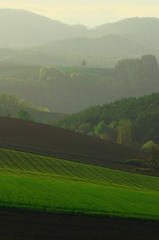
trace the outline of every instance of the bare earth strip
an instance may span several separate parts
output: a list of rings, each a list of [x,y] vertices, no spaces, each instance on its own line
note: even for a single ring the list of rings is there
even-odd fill
[[[62,214],[38,213],[34,213],[10,211],[4,211],[0,210],[0,233],[1,239],[6,240],[48,240],[107,240],[105,239],[114,240],[154,240],[158,240],[159,232],[159,222],[137,220],[112,218],[97,217],[91,216],[81,216]]]

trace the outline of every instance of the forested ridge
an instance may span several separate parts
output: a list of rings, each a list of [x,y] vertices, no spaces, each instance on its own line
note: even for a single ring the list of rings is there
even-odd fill
[[[100,106],[99,105],[87,108],[86,110],[70,115],[59,121],[52,123],[53,125],[71,130],[85,134],[116,142],[126,145],[131,146],[140,147],[147,141],[151,140],[159,144],[159,137],[158,133],[159,129],[159,93],[153,93],[153,94],[136,98],[132,97],[114,101],[114,102]]]

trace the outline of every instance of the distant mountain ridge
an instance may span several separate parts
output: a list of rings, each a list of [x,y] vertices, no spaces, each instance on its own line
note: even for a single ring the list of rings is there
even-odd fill
[[[140,44],[143,40],[151,43],[155,43],[155,47],[158,47],[157,42],[159,35],[158,29],[159,27],[159,18],[130,18],[122,20],[118,22],[112,23],[107,23],[97,27],[90,29],[85,26],[81,25],[69,25],[62,22],[45,17],[25,10],[11,9],[0,9],[0,22],[1,32],[0,47],[31,47],[51,42],[62,39],[77,37],[99,38],[103,36],[113,34],[118,35],[122,35],[130,39],[137,40]],[[137,35],[141,37],[141,40],[137,39]],[[149,39],[145,39],[146,36]]]
[[[90,66],[109,66],[108,62],[114,62],[113,58],[118,60],[122,58],[137,57],[147,54],[154,54],[159,60],[159,48],[158,44],[159,34],[159,18],[132,18],[126,19],[113,23],[109,23],[90,29],[82,25],[69,25],[56,20],[50,19],[46,17],[29,12],[25,10],[5,9],[0,9],[0,27],[1,31],[0,46],[0,60],[3,61],[18,63],[40,65],[80,65],[81,59],[90,56],[103,56],[106,58],[103,63],[102,60],[96,59],[90,61]]]
[[[131,55],[131,56],[147,54],[154,53],[155,55],[155,52],[153,48],[145,46],[144,44],[138,43],[136,41],[126,38],[125,36],[113,34],[108,34],[110,35],[106,35],[99,38],[95,38],[81,37],[65,39],[53,42],[54,43],[47,44],[43,46],[36,48],[37,50],[47,52],[54,52],[70,54],[93,55],[104,55],[113,56],[115,53],[117,57],[118,56],[126,57]]]
[[[87,30],[87,28],[81,25],[73,26],[63,23],[59,21],[50,19],[46,17],[29,12],[25,10],[5,9],[0,9],[0,26],[1,32],[0,47],[23,48],[33,47],[38,45],[65,38],[70,37],[74,37],[79,36],[80,31],[80,35],[84,35]]]
[[[153,44],[153,48],[158,48],[158,44],[159,30],[158,32],[159,26],[159,19],[157,18],[149,18],[151,17],[145,18],[140,18],[137,17],[133,18],[129,18],[118,21],[120,22],[110,23],[104,24],[95,28],[93,32],[96,36],[103,35],[101,34],[105,33],[105,35],[114,34],[121,35],[133,40],[134,40],[140,43],[144,43],[144,45],[148,45]]]

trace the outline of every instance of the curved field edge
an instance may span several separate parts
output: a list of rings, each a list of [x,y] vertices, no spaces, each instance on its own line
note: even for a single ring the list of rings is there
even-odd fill
[[[0,207],[5,208],[13,208],[51,212],[61,212],[87,214],[103,215],[149,219],[154,219],[159,220],[159,178],[153,177],[110,169],[79,163],[46,157],[10,150],[0,149],[0,183]]]
[[[65,181],[71,181],[91,183],[101,185],[106,185],[112,187],[126,188],[130,189],[146,191],[159,191],[159,178],[150,176],[113,169],[75,162],[72,161],[48,157],[40,155],[33,154],[12,150],[4,149],[0,149],[0,174],[19,175],[31,176],[44,179],[49,178],[53,178]]]

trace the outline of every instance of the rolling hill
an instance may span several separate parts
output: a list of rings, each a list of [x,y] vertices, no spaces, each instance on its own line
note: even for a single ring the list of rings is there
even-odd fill
[[[158,240],[158,224],[159,214],[158,210],[159,196],[159,192],[158,177],[147,176],[120,170],[120,160],[124,160],[130,157],[141,156],[141,152],[137,150],[119,145],[106,141],[100,140],[62,129],[38,123],[15,119],[0,118],[0,183],[0,236],[4,239],[11,239],[15,240],[18,238],[22,240],[45,239],[78,239],[106,239],[127,239],[127,238],[148,240],[152,237],[154,240]],[[109,166],[108,162],[112,162],[112,166]]]
[[[17,208],[21,209],[34,210],[48,212],[61,212],[74,213],[116,216],[131,217],[149,219],[155,219],[159,220],[159,212],[156,208],[159,200],[159,187],[158,182],[159,178],[141,175],[136,173],[131,173],[87,164],[79,163],[47,157],[39,155],[4,149],[1,148],[0,153],[0,178],[1,182],[0,201],[0,207]],[[151,200],[153,197],[155,201],[152,204]],[[11,197],[12,196],[10,200],[7,191]],[[124,198],[123,202],[120,200]]]
[[[134,17],[136,18],[130,18],[124,19],[114,23],[107,23],[97,27],[93,29],[93,36],[107,35],[112,34],[121,35],[127,37],[127,38],[137,42],[138,43],[142,44],[145,46],[150,46],[154,49],[158,49],[158,37],[159,37],[157,29],[159,24],[159,19],[157,18],[150,17],[144,18]]]
[[[91,66],[102,66],[106,65],[112,67],[119,59],[127,57],[139,57],[144,54],[154,54],[159,58],[158,37],[158,33],[159,19],[155,18],[135,18],[125,19],[118,22],[104,24],[91,29],[81,25],[70,25],[42,16],[24,10],[6,9],[0,9],[0,26],[2,30],[0,42],[0,58],[3,63],[3,61],[39,65],[43,65],[50,64],[67,66],[70,65],[78,65],[82,58],[80,57],[89,59]],[[103,55],[104,59],[98,57]],[[93,59],[88,56],[94,56]]]
[[[158,188],[158,178],[106,168],[47,157],[39,155],[4,149],[0,148],[0,179],[1,183],[0,190],[0,236],[4,239],[9,239],[16,240],[17,236],[22,240],[33,240],[42,238],[53,239],[83,239],[85,236],[87,240],[92,239],[103,239],[106,237],[109,239],[126,239],[130,236],[133,239],[158,239],[158,205],[159,199]]]
[[[103,23],[103,25],[90,29],[82,25],[69,25],[59,21],[55,20],[24,10],[8,9],[0,8],[0,26],[2,30],[1,35],[0,43],[0,47],[21,48],[31,47],[51,42],[62,39],[80,37],[100,38],[100,37],[113,34],[114,35],[122,36],[144,46],[150,46],[154,49],[158,49],[158,37],[157,33],[159,23],[159,19],[155,18],[132,18],[124,19],[118,22],[112,23]]]
[[[113,167],[112,161],[122,161],[130,159],[138,158],[143,156],[143,152],[139,150],[120,145],[115,143],[99,139],[71,131],[44,124],[21,120],[19,119],[0,117],[0,129],[1,133],[0,138],[0,147],[7,147],[24,151],[42,154],[50,156],[63,158],[72,160],[77,161],[81,161],[86,162],[92,164],[108,166],[110,163]],[[119,164],[123,168],[125,165]]]
[[[108,56],[118,56],[122,57],[137,56],[144,55],[142,54],[157,53],[149,46],[150,47],[145,46],[142,44],[127,38],[125,36],[113,34],[111,34],[98,38],[88,38],[84,37],[70,38],[61,40],[36,48],[36,50],[47,52],[52,52],[70,54],[87,55]]]
[[[117,100],[111,103],[108,103],[101,106],[97,105],[88,108],[83,111],[70,115],[58,121],[51,123],[55,126],[67,129],[86,134],[111,141],[118,142],[118,128],[123,120],[131,121],[131,146],[141,148],[145,142],[152,140],[159,145],[159,138],[158,134],[159,124],[158,126],[159,118],[159,113],[158,115],[159,108],[158,104],[159,100],[159,93],[157,92],[149,95],[142,96],[138,98],[122,98],[121,100]]]
[[[0,20],[1,36],[4,36],[0,40],[0,47],[21,48],[32,47],[60,39],[68,37],[76,37],[84,34],[87,32],[86,27],[78,25],[79,26],[71,26],[63,23],[56,20],[53,20],[43,16],[35,14],[25,10],[8,9],[4,9],[0,8]]]

